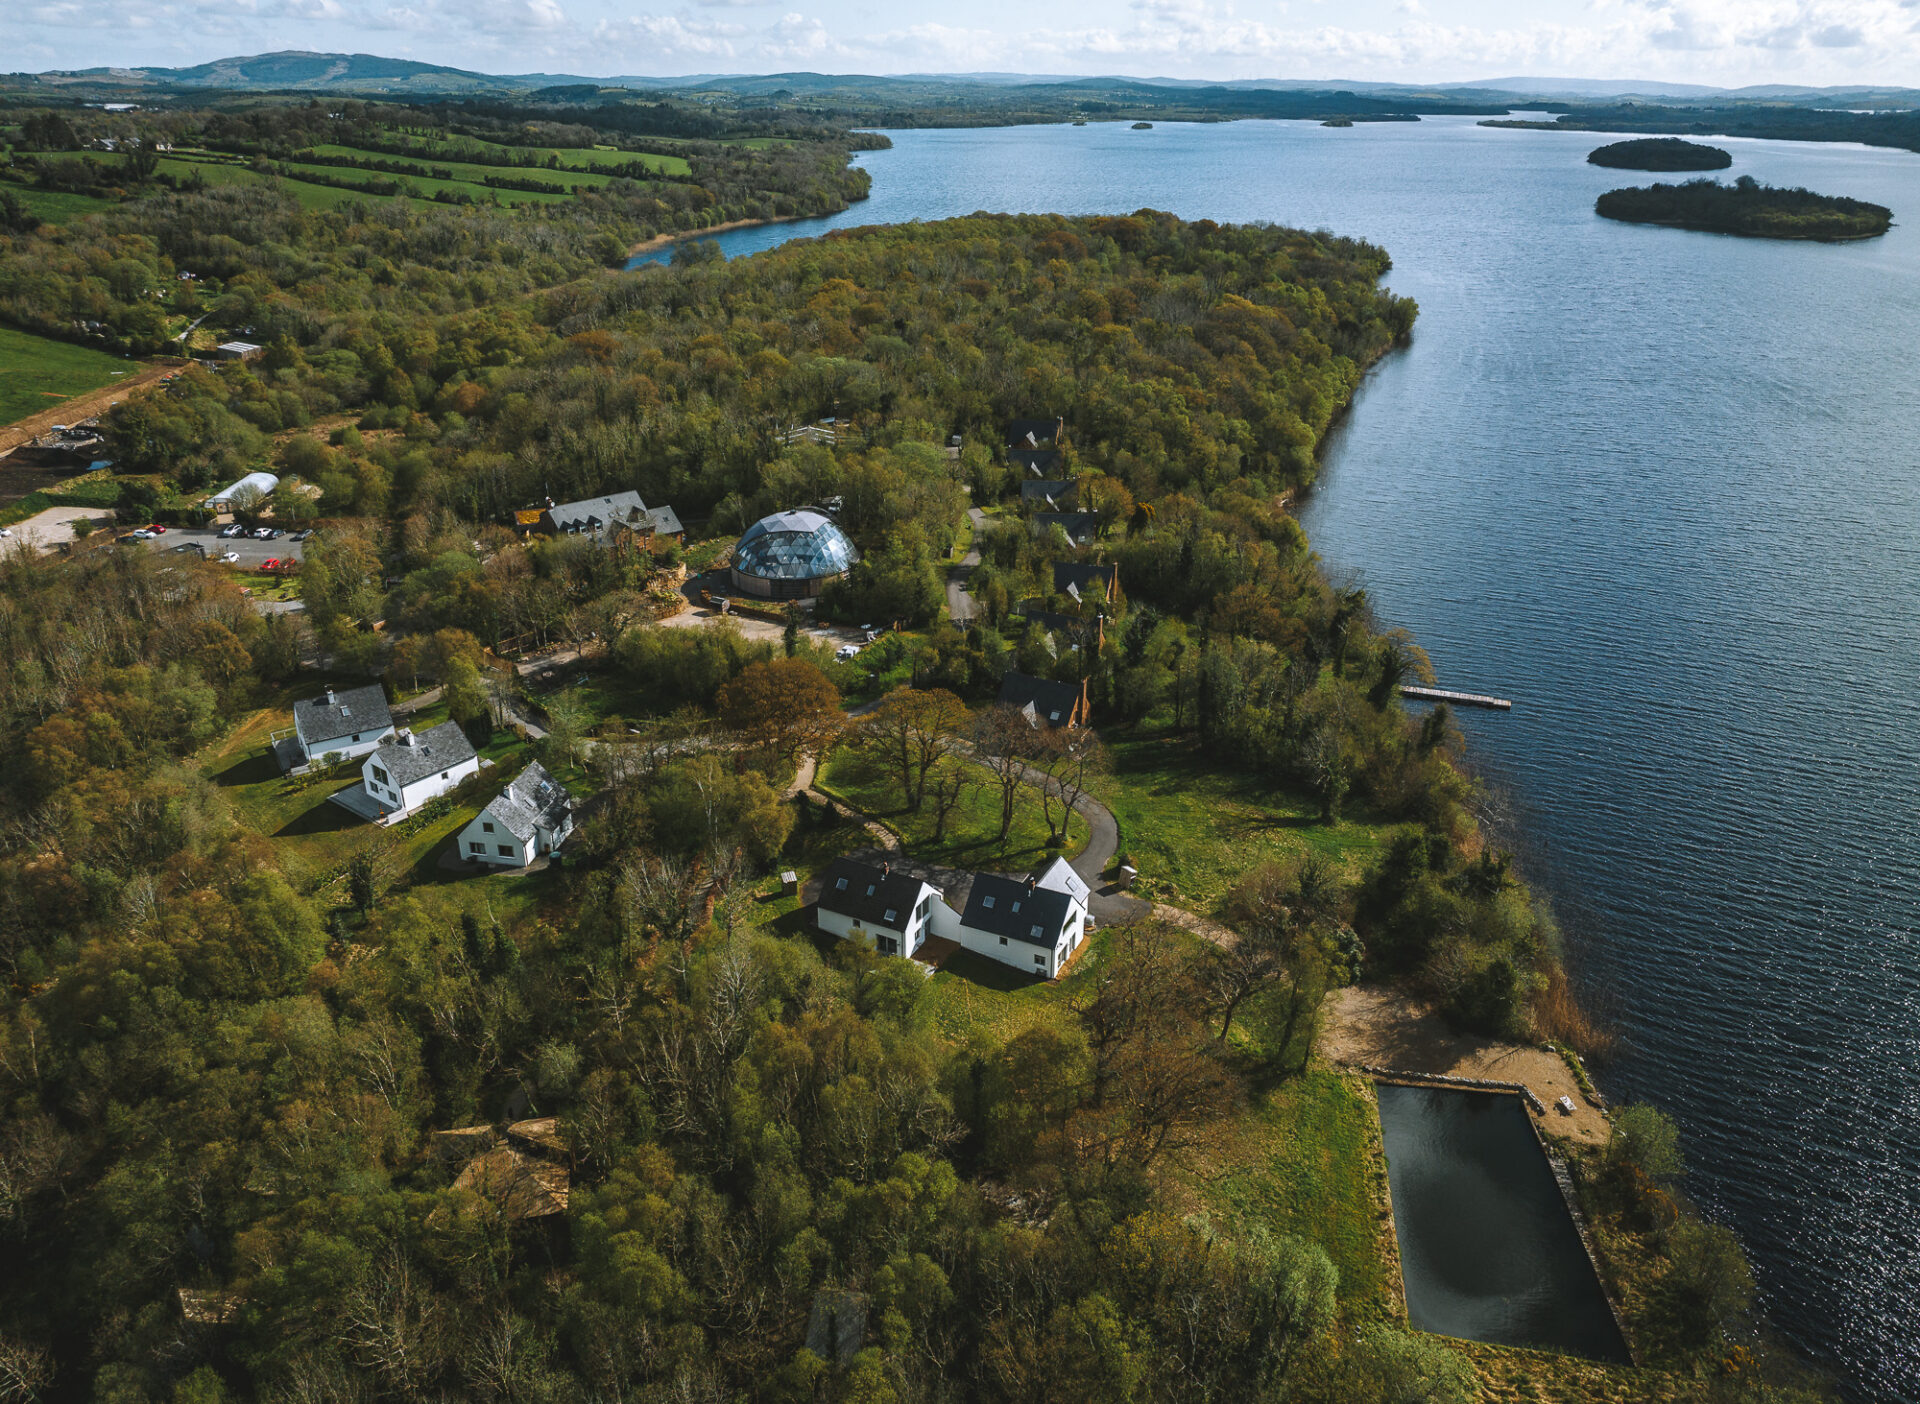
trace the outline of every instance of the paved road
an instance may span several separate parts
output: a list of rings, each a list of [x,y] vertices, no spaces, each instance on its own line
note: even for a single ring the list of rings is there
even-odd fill
[[[946,585],[946,591],[950,616],[956,623],[965,623],[977,614],[977,606],[964,587],[981,560],[977,542],[987,520],[984,510],[976,507],[969,509],[968,514],[973,532],[972,544],[959,562],[949,568]]]

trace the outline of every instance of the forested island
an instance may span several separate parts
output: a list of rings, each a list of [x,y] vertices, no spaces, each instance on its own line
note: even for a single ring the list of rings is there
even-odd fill
[[[1732,155],[1725,150],[1676,138],[1647,138],[1616,142],[1596,149],[1587,156],[1588,163],[1603,167],[1668,172],[1726,169],[1732,165]]]
[[[1605,193],[1596,202],[1596,212],[1604,218],[1749,237],[1822,241],[1842,241],[1882,236],[1891,226],[1892,212],[1886,207],[1845,197],[1826,196],[1800,188],[1769,187],[1745,175],[1731,185],[1704,179],[1681,184],[1619,189]]]
[[[1525,1052],[1607,1048],[1569,988],[1553,916],[1479,829],[1458,727],[1398,695],[1431,672],[1417,643],[1324,573],[1289,505],[1369,368],[1407,339],[1418,309],[1384,287],[1386,251],[1322,233],[1133,216],[993,216],[841,231],[744,259],[619,272],[634,238],[848,196],[845,133],[745,134],[673,104],[581,129],[269,104],[190,130],[251,151],[230,182],[154,167],[65,210],[38,177],[15,188],[41,202],[0,237],[0,316],[15,327],[196,358],[108,412],[92,501],[122,525],[201,523],[208,489],[268,469],[279,482],[242,510],[250,524],[313,529],[293,581],[101,532],[0,562],[0,860],[1,1367],[14,1398],[127,1401],[750,1399],[772,1404],[1282,1400],[1313,1404],[1468,1404],[1491,1393],[1575,1403],[1629,1388],[1674,1401],[1809,1399],[1759,1333],[1739,1244],[1686,1207],[1673,1125],[1650,1107],[1618,1110],[1610,1140],[1561,1144],[1643,1372],[1417,1334],[1406,1326],[1370,1082],[1321,1051],[1340,994],[1362,986]],[[1095,932],[1057,982],[958,958],[936,971],[815,929],[809,887],[886,833],[909,860],[1024,870],[1092,842],[1063,785],[1112,816],[1139,908]],[[489,767],[392,826],[360,822],[334,801],[362,772],[325,752],[295,774],[274,760],[294,722],[365,688],[422,732],[452,726]],[[822,503],[859,553],[819,610],[881,625],[849,658],[783,608],[744,621],[701,609],[686,573],[718,568],[760,517]],[[621,125],[715,122],[677,164],[518,202],[340,191],[291,173],[456,161],[447,180],[668,156]],[[578,830],[547,867],[487,875],[448,849],[534,763],[578,802]],[[613,543],[538,529],[552,503],[618,493],[676,506],[684,531]],[[36,161],[108,160],[158,136],[126,118],[75,149],[35,111],[10,133]],[[1084,697],[1087,727],[1050,729],[1000,700],[1019,677]],[[1084,516],[1078,536],[1025,506],[1038,464]],[[977,550],[959,616],[947,562]],[[1578,1057],[1542,1055],[1590,1092]]]

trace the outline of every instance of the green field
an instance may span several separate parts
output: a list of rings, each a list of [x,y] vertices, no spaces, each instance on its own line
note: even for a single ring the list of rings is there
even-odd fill
[[[598,148],[586,149],[539,148],[494,145],[465,137],[432,142],[428,151],[401,156],[334,144],[317,145],[309,149],[317,153],[373,162],[388,160],[452,167],[461,178],[478,181],[488,174],[561,180],[568,176],[587,177],[578,183],[603,184],[612,177],[601,173],[604,169],[639,163],[661,177],[686,177],[692,170],[684,157]],[[506,151],[519,162],[511,167],[461,160],[463,155],[484,154]],[[560,169],[549,168],[549,159],[557,161]]]
[[[0,424],[6,424],[59,406],[63,399],[105,386],[135,371],[138,364],[124,358],[0,326]]]
[[[1112,775],[1097,791],[1119,820],[1122,848],[1138,870],[1144,893],[1199,912],[1212,912],[1228,889],[1254,868],[1269,862],[1287,862],[1312,849],[1337,862],[1348,879],[1355,878],[1384,840],[1384,831],[1351,805],[1342,821],[1330,827],[1319,824],[1317,800],[1280,790],[1250,776],[1225,774],[1209,765],[1184,735],[1108,738]]]
[[[116,202],[98,197],[62,191],[43,190],[30,186],[10,184],[6,187],[25,208],[44,222],[55,225],[64,224],[88,215],[113,208]]]

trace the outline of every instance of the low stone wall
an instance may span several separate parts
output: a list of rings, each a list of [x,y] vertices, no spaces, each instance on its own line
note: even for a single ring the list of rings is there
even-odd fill
[[[1439,1074],[1431,1074],[1360,1064],[1351,1064],[1353,1069],[1379,1079],[1417,1085],[1434,1085],[1472,1090],[1483,1090],[1517,1094],[1523,1097],[1531,1109],[1538,1115],[1545,1116],[1546,1108],[1532,1090],[1523,1084],[1509,1082],[1466,1078]]]

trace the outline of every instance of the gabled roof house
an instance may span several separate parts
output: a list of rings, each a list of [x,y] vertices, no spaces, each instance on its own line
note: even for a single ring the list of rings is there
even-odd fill
[[[455,849],[464,860],[500,867],[521,867],[535,859],[555,852],[573,832],[573,797],[537,761],[529,765],[459,833]]]
[[[1049,511],[1035,513],[1031,520],[1033,534],[1044,537],[1053,526],[1059,526],[1073,545],[1084,546],[1092,544],[1097,536],[1099,521],[1098,514],[1090,512],[1060,512]]]
[[[448,721],[423,732],[400,731],[374,750],[362,768],[362,784],[368,796],[390,818],[408,814],[426,802],[450,790],[480,770],[476,751],[457,722]]]
[[[1049,418],[1011,419],[1006,428],[1006,445],[1010,450],[1026,448],[1039,448],[1049,444],[1056,444],[1064,440],[1064,420],[1061,416]]]
[[[306,765],[333,754],[343,759],[367,753],[394,732],[393,721],[384,690],[378,683],[344,689],[328,686],[321,694],[296,701],[293,706],[295,765]]]
[[[1021,484],[1022,506],[1054,512],[1070,511],[1077,506],[1079,481],[1072,478],[1028,481]]]
[[[1057,681],[1039,678],[1016,671],[1009,671],[1003,677],[997,704],[1021,711],[1033,726],[1062,727],[1078,726],[1086,723],[1089,707],[1087,685],[1084,679],[1078,682]]]
[[[933,932],[936,909],[952,916],[939,889],[920,878],[894,869],[888,861],[875,865],[844,857],[836,859],[826,872],[816,907],[816,924],[823,930],[844,938],[869,939],[882,954],[911,956]]]
[[[1054,563],[1052,568],[1053,588],[1055,593],[1075,596],[1084,602],[1090,599],[1116,604],[1121,597],[1117,564],[1104,563],[1060,561]]]

